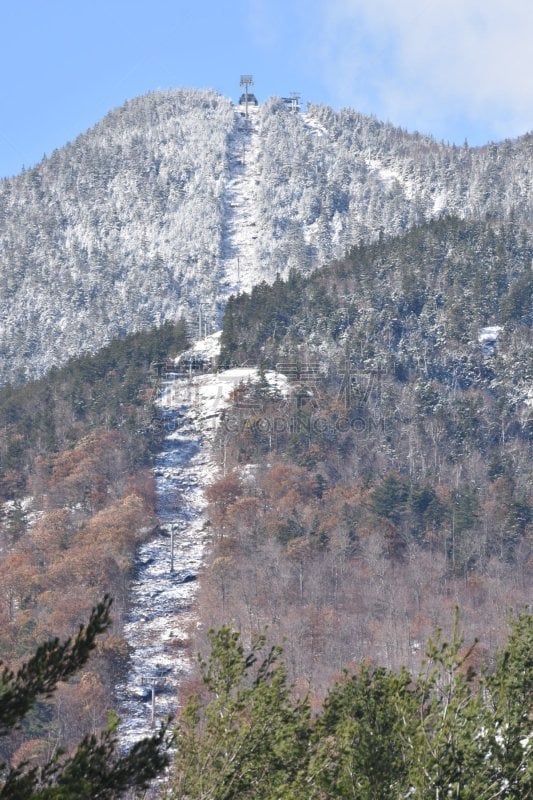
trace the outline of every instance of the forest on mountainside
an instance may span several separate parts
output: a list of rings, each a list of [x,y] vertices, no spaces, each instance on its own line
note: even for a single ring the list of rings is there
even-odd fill
[[[257,364],[258,380],[237,388],[212,443],[221,473],[207,490],[212,550],[200,580],[199,622],[190,639],[206,658],[213,639],[207,631],[228,624],[239,632],[246,647],[267,629],[267,641],[283,641],[287,686],[280,712],[290,734],[295,703],[307,702],[311,713],[324,721],[325,739],[308,731],[317,760],[304,769],[330,767],[346,722],[330,716],[330,704],[344,704],[343,689],[330,689],[345,667],[378,691],[396,688],[401,664],[416,674],[436,624],[448,629],[457,605],[467,642],[479,637],[476,658],[491,672],[502,663],[495,654],[507,639],[509,609],[521,609],[529,602],[532,519],[532,247],[529,234],[515,222],[476,222],[444,217],[395,238],[381,235],[376,243],[353,246],[347,256],[305,276],[295,271],[229,300],[225,314],[219,369],[235,364]],[[0,744],[0,760],[46,759],[57,745],[67,746],[105,724],[117,678],[125,668],[128,650],[121,629],[136,548],[157,526],[151,456],[161,444],[162,430],[155,404],[157,368],[153,366],[187,347],[186,326],[183,322],[116,340],[94,355],[84,355],[50,371],[41,380],[0,390],[0,450],[2,515],[0,521],[0,657],[18,666],[43,638],[69,635],[105,591],[114,596],[114,625],[102,639],[91,662],[73,683],[61,685],[54,697],[39,703],[22,730]],[[344,748],[332,785],[316,791],[345,792],[353,754]],[[274,390],[263,373],[272,368],[289,377],[288,393]],[[190,743],[206,718],[190,702]],[[480,758],[477,750],[471,754],[472,776]],[[474,720],[485,719],[476,698]],[[194,693],[199,681],[195,676],[187,688]]]
[[[323,697],[333,674],[364,657],[389,668],[418,666],[425,640],[437,624],[445,625],[458,604],[467,637],[479,636],[488,654],[505,639],[507,611],[529,602],[532,521],[533,351],[531,347],[531,246],[517,227],[467,223],[451,218],[417,228],[402,237],[354,249],[348,257],[306,277],[294,274],[229,300],[224,323],[221,363],[259,363],[258,382],[238,387],[214,443],[223,475],[207,489],[214,542],[211,559],[201,582],[200,608],[205,630],[230,621],[248,640],[266,625],[274,640],[284,642],[289,679]],[[275,393],[260,372],[274,368],[292,378],[289,395]],[[484,328],[498,328],[494,339],[482,339]]]
[[[285,278],[290,268],[306,273],[342,256],[351,248],[451,213],[472,220],[508,220],[531,231],[532,208],[531,135],[479,148],[453,147],[352,111],[311,105],[307,114],[292,114],[278,99],[267,102],[254,113],[254,130],[242,135],[243,153],[235,151],[242,119],[229,100],[213,92],[180,89],[146,94],[111,112],[97,125],[19,176],[0,181],[0,348],[4,356],[0,369],[0,383],[26,381],[84,351],[94,352],[115,337],[174,320],[183,312],[194,318],[200,302],[209,321],[218,325],[228,292],[225,256],[228,246],[228,226],[235,213],[229,188],[238,171],[253,169],[253,191],[239,201],[253,220],[249,246],[252,273],[272,282],[278,272]]]
[[[226,307],[221,345],[220,365],[250,361],[272,369],[280,359],[304,359],[304,345],[314,355],[330,345],[342,346],[345,339],[360,362],[380,359],[384,369],[393,364],[396,370],[420,369],[419,360],[424,359],[422,371],[430,378],[456,371],[444,359],[479,361],[476,345],[480,328],[493,324],[505,325],[508,332],[531,328],[533,315],[531,303],[533,246],[528,233],[518,225],[484,222],[468,222],[452,216],[415,227],[401,236],[382,237],[375,243],[352,248],[347,256],[307,276],[292,271],[289,278],[256,286],[251,293],[231,298]],[[457,379],[467,378],[464,366]]]
[[[108,113],[101,122],[21,175],[0,181],[0,348],[5,356],[0,370],[0,383],[20,383],[39,376],[84,352],[94,352],[114,339],[176,320],[199,292],[215,301],[212,288],[220,246],[220,220],[227,161],[227,141],[234,124],[234,113],[229,100],[209,91],[176,90],[150,93]]]
[[[181,322],[116,340],[95,355],[76,358],[34,383],[0,389],[0,413],[4,424],[0,434],[0,455],[2,471],[0,518],[0,659],[16,669],[40,643],[54,637],[67,638],[89,615],[92,608],[106,592],[114,598],[113,625],[101,638],[93,658],[72,683],[61,683],[53,698],[40,700],[20,730],[0,741],[0,761],[45,760],[60,747],[68,748],[84,736],[106,726],[109,709],[115,706],[114,689],[127,664],[128,648],[122,630],[136,548],[156,527],[155,490],[151,459],[163,436],[159,409],[154,404],[157,394],[157,370],[150,366],[187,348],[186,326]]]
[[[259,196],[258,257],[265,270],[265,280],[271,283],[278,271],[285,278],[290,269],[308,272],[342,256],[353,247],[374,241],[381,235],[398,235],[415,226],[452,214],[468,220],[513,220],[518,225],[529,231],[533,217],[530,167],[532,136],[477,148],[451,146],[418,133],[411,133],[350,109],[335,110],[311,103],[306,116],[288,113],[284,104],[274,99],[261,108],[259,116],[263,178],[258,187]]]

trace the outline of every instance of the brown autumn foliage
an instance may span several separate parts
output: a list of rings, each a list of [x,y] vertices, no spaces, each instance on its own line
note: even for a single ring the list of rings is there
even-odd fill
[[[51,742],[45,739],[39,738],[35,738],[23,742],[17,749],[12,757],[11,762],[14,767],[18,766],[25,763],[32,767],[44,765],[50,758],[52,750]]]
[[[98,429],[79,440],[73,448],[37,460],[35,471],[30,485],[36,496],[41,495],[41,502],[48,507],[61,507],[80,503],[85,510],[94,511],[106,504],[106,496],[111,488],[115,491],[122,486],[119,477],[124,477],[124,455],[121,451],[121,439],[119,431]]]
[[[17,536],[11,536],[7,525],[0,527],[0,656],[11,667],[18,667],[42,641],[55,636],[66,639],[87,618],[95,603],[107,592],[114,597],[113,627],[102,639],[90,664],[73,683],[62,685],[53,700],[56,737],[55,746],[68,747],[83,736],[105,726],[108,710],[114,706],[113,687],[126,663],[127,649],[122,633],[122,622],[127,603],[127,587],[136,547],[155,526],[155,495],[153,475],[147,470],[131,475],[125,446],[118,431],[95,430],[70,449],[38,461],[29,482],[35,494],[30,522],[26,522]],[[19,734],[2,743],[2,757],[18,760],[26,758],[37,764],[43,755],[44,743],[30,732],[28,742]]]
[[[213,519],[222,527],[223,527],[227,511],[231,506],[241,495],[243,491],[240,478],[237,472],[231,472],[214,482],[206,489],[205,494],[212,508]]]
[[[449,629],[456,605],[461,609],[461,624],[467,640],[481,635],[483,649],[491,654],[507,637],[507,608],[522,608],[529,600],[529,544],[532,523],[526,519],[531,489],[506,475],[490,477],[488,462],[466,442],[460,459],[448,457],[446,442],[452,422],[429,418],[408,424],[412,401],[406,391],[396,397],[399,422],[394,418],[390,433],[374,425],[334,435],[326,432],[318,443],[307,430],[264,434],[252,425],[235,425],[232,442],[224,431],[219,434],[221,467],[227,472],[207,490],[210,517],[214,530],[211,556],[200,583],[199,608],[202,624],[195,637],[202,649],[206,630],[229,622],[248,641],[266,628],[273,642],[282,642],[291,681],[322,696],[336,674],[366,657],[393,670],[404,664],[415,670],[425,655],[423,644],[438,625]],[[322,417],[331,419],[348,412],[337,399],[321,394]],[[520,440],[502,458],[516,461],[516,475],[524,474],[526,451]],[[272,423],[280,413],[280,405],[262,400],[261,418]],[[234,415],[241,419],[248,392],[241,387]],[[479,405],[478,392],[466,399]],[[373,413],[371,397],[363,413]],[[390,389],[392,398],[399,387],[390,385]]]

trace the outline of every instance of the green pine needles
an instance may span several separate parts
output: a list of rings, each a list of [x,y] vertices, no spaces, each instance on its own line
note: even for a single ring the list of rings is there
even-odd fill
[[[138,741],[125,756],[118,752],[117,719],[112,713],[107,729],[99,735],[87,735],[71,754],[59,752],[43,766],[30,768],[25,762],[12,769],[0,764],[0,800],[108,800],[121,797],[132,789],[144,789],[168,764],[168,737],[165,725],[154,736]],[[94,608],[87,625],[81,626],[76,637],[61,643],[56,638],[40,646],[32,657],[16,674],[5,667],[0,675],[0,737],[17,728],[39,698],[51,696],[57,687],[58,682],[66,680],[75,674],[87,661],[96,644],[96,637],[109,629],[111,599],[107,596]]]
[[[399,800],[406,797],[421,800],[495,800],[501,798],[520,800],[533,796],[531,713],[533,665],[533,616],[525,612],[515,618],[508,643],[490,674],[478,663],[476,644],[466,648],[456,620],[449,641],[438,630],[427,646],[427,662],[417,677],[403,669],[397,673],[363,664],[354,676],[346,674],[330,691],[319,714],[313,718],[308,700],[293,700],[279,648],[266,650],[264,637],[255,641],[247,654],[239,635],[226,627],[210,634],[212,651],[208,660],[201,662],[204,689],[190,699],[177,729],[177,754],[167,800],[339,800]]]
[[[228,627],[210,633],[211,654],[200,662],[202,688],[189,699],[171,742],[176,756],[163,796],[168,800],[452,800],[523,800],[533,796],[532,739],[533,615],[525,612],[515,616],[508,642],[490,671],[479,661],[475,644],[466,648],[456,618],[451,636],[447,640],[439,629],[427,645],[427,661],[417,676],[362,664],[354,675],[346,674],[329,692],[319,712],[312,714],[309,698],[296,699],[288,682],[280,647],[267,648],[265,636],[258,637],[247,652],[239,635]],[[72,754],[58,753],[41,768],[22,765],[0,772],[0,800],[101,800],[139,796],[168,765],[170,738],[165,725],[153,736],[139,742],[125,755],[118,752],[117,720],[113,715],[105,732],[86,737]],[[60,680],[66,680],[84,665],[95,645],[95,639],[109,627],[110,598],[105,597],[73,640],[44,643],[17,674],[5,668],[0,676],[0,735],[6,735],[19,725],[39,697],[51,696]]]

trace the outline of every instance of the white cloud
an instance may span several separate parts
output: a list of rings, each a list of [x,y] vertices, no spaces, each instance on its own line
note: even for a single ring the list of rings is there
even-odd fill
[[[533,126],[533,3],[529,0],[370,0],[329,0],[318,13],[323,15],[321,50],[321,63],[338,103],[355,106],[404,125],[440,135],[461,119],[464,126],[486,131],[487,138],[524,133]]]

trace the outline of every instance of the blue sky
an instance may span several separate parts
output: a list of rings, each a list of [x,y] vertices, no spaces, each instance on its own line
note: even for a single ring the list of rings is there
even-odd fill
[[[18,173],[84,131],[125,100],[153,89],[173,87],[209,87],[237,99],[240,73],[253,73],[258,99],[299,90],[304,101],[323,102],[337,108],[349,106],[407,128],[433,134],[437,139],[474,145],[522,134],[533,128],[533,9],[531,0],[305,0],[198,0],[186,3],[181,0],[77,0],[3,0],[0,58],[0,177]]]

